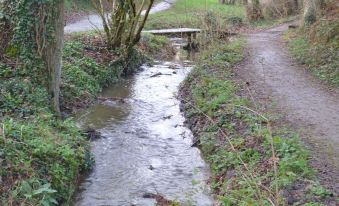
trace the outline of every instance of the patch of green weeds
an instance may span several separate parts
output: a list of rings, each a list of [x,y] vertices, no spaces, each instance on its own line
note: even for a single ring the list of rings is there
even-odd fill
[[[93,11],[94,9],[92,5],[91,0],[66,0],[65,3],[65,7],[66,11],[72,13],[72,12],[83,11]]]
[[[283,133],[282,136],[278,135],[273,137],[274,147],[275,145],[276,154],[279,159],[278,176],[273,182],[273,184],[277,184],[278,186],[283,188],[288,186],[300,178],[308,179],[313,177],[314,173],[313,169],[309,165],[308,160],[309,156],[308,152],[297,136],[295,136],[288,138],[284,137]],[[267,151],[269,151],[270,146],[270,142],[266,140],[265,144]],[[269,156],[271,156],[271,152],[267,152]]]
[[[81,37],[74,36],[72,40],[66,41],[64,49],[64,59],[61,94],[63,106],[69,108],[79,103],[87,104],[95,99],[96,95],[98,95],[103,87],[107,86],[115,82],[125,73],[133,73],[141,64],[145,62],[145,56],[139,51],[134,50],[125,58],[121,57],[119,51],[109,51],[102,47],[97,45],[88,45],[81,41]],[[94,34],[88,34],[90,38],[94,38]]]
[[[0,145],[0,160],[2,166],[0,172],[1,181],[0,184],[0,199],[1,205],[20,204],[24,202],[31,205],[56,205],[59,203],[69,203],[75,189],[75,183],[81,171],[86,171],[90,169],[93,162],[92,158],[89,154],[89,144],[85,138],[71,120],[62,121],[54,118],[52,114],[45,113],[29,121],[15,120],[11,118],[5,118],[1,124]]]
[[[324,198],[333,196],[333,193],[327,189],[325,188],[317,182],[316,182],[314,183],[313,183],[309,189],[310,190],[308,192],[312,195],[319,196],[317,197]]]
[[[25,117],[30,116],[37,112],[42,111],[47,111],[46,104],[48,100],[48,95],[46,90],[43,86],[39,86],[32,83],[30,79],[23,79],[19,77],[9,78],[6,80],[0,82],[0,116],[4,116],[9,114],[14,115],[18,117]]]

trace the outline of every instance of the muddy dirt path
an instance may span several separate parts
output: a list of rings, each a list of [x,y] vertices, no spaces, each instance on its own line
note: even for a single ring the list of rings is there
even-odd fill
[[[289,54],[281,37],[284,31],[288,30],[288,23],[275,28],[248,35],[248,56],[246,60],[238,69],[239,74],[250,84],[250,89],[255,92],[257,101],[273,102],[274,106],[282,113],[286,115],[286,120],[300,133],[303,140],[312,149],[312,165],[319,170],[319,177],[324,183],[338,194],[339,188],[339,98],[339,92],[334,90],[330,90],[319,81],[312,76],[304,67],[299,65]]]

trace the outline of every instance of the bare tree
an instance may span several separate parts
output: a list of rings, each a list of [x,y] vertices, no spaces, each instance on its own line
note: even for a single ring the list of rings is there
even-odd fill
[[[107,40],[108,48],[115,48],[123,46],[127,48],[130,48],[137,44],[140,39],[142,30],[144,26],[155,0],[147,0],[137,1],[141,3],[137,4],[135,0],[92,0],[95,9],[103,21],[103,25]]]

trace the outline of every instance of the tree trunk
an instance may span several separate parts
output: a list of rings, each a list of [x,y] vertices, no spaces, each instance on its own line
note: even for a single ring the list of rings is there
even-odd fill
[[[317,19],[317,0],[304,0],[304,25],[307,26],[308,26],[314,23]]]
[[[59,102],[60,92],[61,73],[62,67],[62,53],[64,41],[64,0],[58,0],[56,7],[56,15],[51,21],[52,25],[54,28],[54,40],[48,42],[45,48],[43,57],[48,73],[48,88],[51,99],[51,109],[55,112],[57,116],[61,117],[60,108],[60,100]]]

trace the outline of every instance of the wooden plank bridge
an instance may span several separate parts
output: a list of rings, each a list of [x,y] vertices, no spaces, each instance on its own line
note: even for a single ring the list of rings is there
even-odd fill
[[[194,48],[196,43],[193,41],[196,39],[197,33],[201,33],[202,31],[201,29],[187,28],[173,28],[175,29],[170,29],[152,30],[147,30],[142,32],[145,33],[149,33],[155,35],[174,36],[186,37],[188,41],[188,48],[192,49],[193,48]]]

